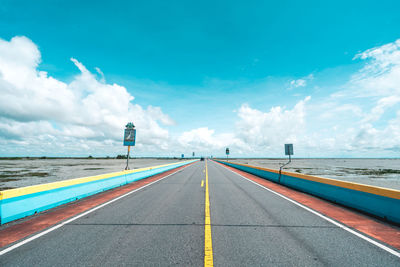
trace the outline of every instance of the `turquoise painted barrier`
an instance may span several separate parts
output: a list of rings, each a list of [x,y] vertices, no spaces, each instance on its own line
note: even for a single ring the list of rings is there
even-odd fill
[[[2,224],[41,212],[66,203],[73,201],[104,191],[130,183],[170,170],[192,163],[197,160],[187,161],[157,166],[138,169],[130,171],[124,171],[88,177],[67,180],[51,183],[0,191],[0,224]]]
[[[278,170],[270,169],[224,161],[216,160],[218,162],[246,172],[300,191],[314,195],[330,201],[334,202],[365,212],[382,218],[395,223],[400,223],[400,191],[398,190],[384,188],[349,182],[338,180],[294,173],[282,171],[280,179]]]

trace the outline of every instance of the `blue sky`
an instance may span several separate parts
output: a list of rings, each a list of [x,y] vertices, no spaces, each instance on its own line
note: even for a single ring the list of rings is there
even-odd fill
[[[142,135],[143,145],[136,148],[139,155],[173,155],[194,150],[204,154],[222,154],[224,146],[232,146],[239,156],[281,156],[283,142],[294,142],[299,156],[398,157],[400,150],[400,137],[392,126],[399,115],[398,86],[385,87],[397,72],[397,46],[390,48],[388,61],[392,69],[371,73],[371,67],[377,67],[381,59],[372,53],[364,57],[356,55],[394,43],[400,36],[400,1],[250,1],[112,1],[0,1],[0,37],[6,45],[2,52],[25,45],[38,50],[40,64],[34,67],[35,72],[45,71],[47,76],[63,83],[77,96],[76,83],[83,74],[70,59],[74,58],[95,77],[92,84],[82,83],[80,91],[95,85],[95,81],[108,86],[111,95],[114,84],[122,87],[134,98],[131,102],[137,109],[126,106],[127,119],[133,121],[147,118],[148,122],[140,124],[150,132]],[[37,115],[35,120],[19,110],[0,111],[0,137],[4,137],[0,150],[2,155],[88,155],[102,155],[122,153],[117,135],[97,128],[89,123],[64,118],[68,112],[78,112],[67,108],[59,116]],[[26,140],[17,130],[25,127],[22,123],[39,124],[49,124],[48,132],[39,131]],[[104,114],[121,114],[117,106],[106,106],[98,99],[97,105],[87,106],[86,112],[91,112],[90,106],[104,108]],[[381,143],[377,142],[386,131],[393,132],[392,142]],[[45,90],[32,92],[28,82],[22,88],[34,96],[42,95]],[[89,133],[81,136],[66,131],[70,127],[84,127],[75,130]],[[380,80],[379,93],[371,94],[370,89],[378,81],[374,77]],[[39,140],[49,140],[46,134],[56,138],[45,147]],[[14,37],[25,37],[20,46],[12,43]],[[73,148],[68,142],[92,144],[87,146]],[[2,101],[9,102],[13,95],[3,94]],[[160,107],[156,116],[147,106]],[[333,127],[346,135],[342,137],[332,132]],[[61,143],[65,143],[68,148],[52,149]],[[49,104],[49,96],[36,100]],[[99,119],[97,123],[107,125],[108,121]],[[303,115],[295,119],[290,112]],[[97,90],[93,89],[83,95],[88,96]],[[73,99],[86,103],[83,97]],[[358,140],[367,132],[366,140]],[[320,115],[330,109],[332,114]],[[95,68],[99,68],[104,76],[96,72]],[[370,118],[375,111],[379,117]],[[50,108],[42,112],[54,113]],[[11,92],[5,86],[0,90]],[[265,128],[277,128],[275,132]]]

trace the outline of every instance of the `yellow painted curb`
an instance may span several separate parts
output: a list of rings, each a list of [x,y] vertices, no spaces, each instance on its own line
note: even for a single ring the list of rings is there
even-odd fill
[[[118,176],[130,174],[143,171],[165,167],[183,162],[177,162],[173,163],[161,165],[142,168],[133,170],[123,171],[105,174],[93,176],[72,179],[43,184],[36,185],[18,188],[0,191],[0,200],[5,199],[16,197],[24,195],[36,193],[74,185],[105,179]]]

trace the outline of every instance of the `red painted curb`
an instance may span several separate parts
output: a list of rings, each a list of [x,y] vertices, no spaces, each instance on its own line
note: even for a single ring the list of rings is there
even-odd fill
[[[281,194],[316,211],[343,224],[357,231],[389,245],[397,249],[400,249],[400,229],[394,226],[393,227],[370,218],[365,215],[359,214],[345,208],[312,196],[278,184],[248,173],[217,162],[219,164],[263,186]]]
[[[86,211],[97,206],[113,199],[131,191],[137,189],[150,183],[161,179],[170,174],[193,164],[192,162],[190,164],[173,169],[123,186],[100,193],[94,195],[80,200],[69,203],[45,212],[33,215],[31,219],[25,220],[20,223],[9,226],[5,225],[7,228],[0,230],[0,248],[4,247],[29,236],[44,230],[61,222]]]

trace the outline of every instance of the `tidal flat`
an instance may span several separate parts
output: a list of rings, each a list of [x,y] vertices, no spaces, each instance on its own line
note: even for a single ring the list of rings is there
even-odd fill
[[[0,160],[0,190],[3,190],[70,179],[90,176],[120,171],[124,170],[126,163],[126,159],[38,159],[24,159],[4,159]],[[400,190],[400,159],[350,159],[346,158],[328,159],[298,159],[294,158],[291,164],[287,165],[284,170],[291,172],[299,173],[371,185]],[[287,159],[230,159],[230,161],[268,168],[275,169],[279,169],[280,165],[287,162]],[[130,168],[132,169],[166,164],[180,161],[178,159],[166,158],[141,158],[137,159],[130,159]]]

